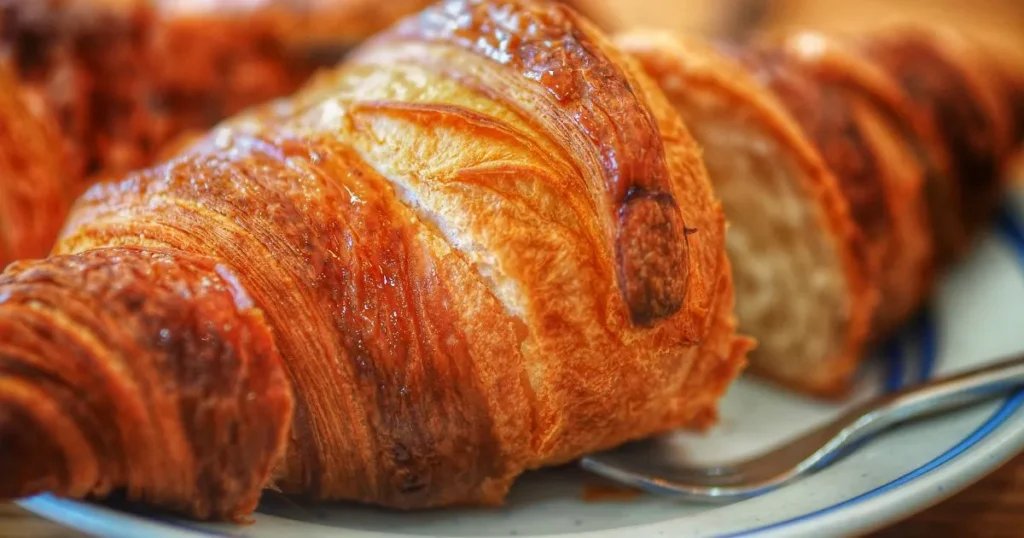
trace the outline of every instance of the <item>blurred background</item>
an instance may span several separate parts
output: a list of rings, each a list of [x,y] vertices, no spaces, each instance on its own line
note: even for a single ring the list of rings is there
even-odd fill
[[[743,40],[759,36],[768,37],[797,30],[813,30],[842,35],[861,34],[889,26],[908,22],[940,25],[954,28],[985,44],[1008,64],[1024,71],[1024,0],[577,0],[578,5],[607,30],[616,30],[640,26],[656,27],[722,39]],[[1011,162],[1009,175],[1024,185],[1024,151]]]
[[[991,44],[1004,54],[1024,61],[1024,0],[707,0],[585,0],[584,5],[593,7],[607,25],[617,28],[641,25],[659,27],[714,36],[743,37],[756,33],[771,34],[796,29],[810,29],[842,33],[854,33],[904,21],[931,22],[960,28]]]

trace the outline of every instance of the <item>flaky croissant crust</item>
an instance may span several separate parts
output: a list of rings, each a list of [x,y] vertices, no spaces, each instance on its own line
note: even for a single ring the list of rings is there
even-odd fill
[[[713,422],[716,401],[739,370],[751,342],[735,335],[731,276],[723,248],[724,218],[707,180],[696,146],[670,105],[630,59],[619,53],[590,25],[567,7],[528,0],[449,0],[372,41],[338,70],[322,74],[296,95],[230,120],[162,165],[95,187],[80,200],[52,259],[16,267],[0,278],[0,293],[18,289],[24,300],[0,302],[1,328],[20,331],[34,314],[33,275],[42,275],[54,296],[71,296],[103,320],[133,315],[118,292],[160,284],[169,294],[166,306],[146,310],[146,326],[106,340],[107,325],[93,325],[49,305],[48,314],[64,322],[42,326],[83,344],[80,359],[138,408],[152,410],[154,403],[127,389],[137,374],[103,367],[121,360],[184,366],[192,363],[180,346],[215,346],[220,362],[198,362],[226,376],[203,387],[233,387],[226,400],[211,400],[204,409],[230,424],[230,438],[205,441],[199,430],[185,430],[179,452],[184,484],[147,469],[141,453],[88,442],[88,421],[108,420],[122,408],[87,408],[72,420],[48,424],[42,410],[74,405],[74,394],[49,390],[15,374],[6,382],[38,391],[34,399],[14,402],[22,427],[40,431],[38,444],[54,447],[47,457],[73,471],[56,481],[37,466],[3,490],[15,496],[47,488],[67,496],[125,488],[132,497],[203,518],[237,517],[253,509],[263,484],[316,499],[349,499],[403,508],[500,502],[518,473],[680,426]],[[228,456],[235,446],[251,446],[247,461],[200,481],[205,462]],[[246,297],[211,324],[189,329],[237,289]],[[11,350],[17,364],[55,352],[49,348]],[[195,394],[187,383],[165,379],[172,398]],[[98,265],[84,288],[73,280],[83,262]],[[235,365],[259,359],[262,375],[254,381]],[[153,268],[180,258],[189,269],[166,274]],[[273,387],[271,400],[249,386],[258,381]],[[88,457],[70,447],[83,438],[92,449]],[[180,405],[182,420],[189,424],[197,411]],[[237,393],[254,399],[251,405],[232,404]],[[49,374],[76,387],[68,371]],[[282,392],[275,376],[284,372],[290,389]],[[290,423],[280,417],[294,406]],[[143,420],[136,429],[156,428]]]

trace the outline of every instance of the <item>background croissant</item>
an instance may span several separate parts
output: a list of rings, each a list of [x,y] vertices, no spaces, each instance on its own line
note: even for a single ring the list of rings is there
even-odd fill
[[[297,26],[285,16],[297,17],[280,0],[250,7],[244,12],[219,4],[183,2],[72,0],[11,0],[0,3],[0,41],[3,102],[0,111],[0,131],[9,136],[2,150],[7,153],[0,179],[0,232],[8,246],[0,250],[0,267],[16,259],[42,257],[50,251],[71,202],[98,176],[114,176],[150,163],[180,136],[205,130],[221,119],[246,107],[294,91],[327,57],[290,44],[286,30]],[[328,13],[316,13],[318,21],[334,22],[339,32],[349,18],[335,19]],[[339,50],[344,48],[341,36],[333,45]]]
[[[62,138],[58,128],[49,117],[34,110],[24,98],[21,85],[6,64],[0,62],[0,267],[15,259],[44,256],[52,246],[74,198],[74,188],[77,184],[72,178],[66,155],[61,154]]]
[[[53,258],[14,264],[0,279],[0,491],[7,498],[47,491],[75,497],[124,490],[129,498],[202,518],[238,517],[253,509],[263,486],[318,499],[348,499],[406,508],[500,501],[519,473],[680,426],[711,423],[716,402],[740,367],[751,342],[734,334],[731,278],[724,250],[724,221],[691,137],[660,91],[593,27],[567,8],[535,1],[452,1],[433,7],[371,42],[338,70],[321,74],[298,94],[235,118],[161,165],[94,187],[79,201]]]

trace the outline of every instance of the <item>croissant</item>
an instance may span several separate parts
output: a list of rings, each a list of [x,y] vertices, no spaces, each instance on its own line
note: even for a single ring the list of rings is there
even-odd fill
[[[237,519],[252,511],[265,487],[314,499],[343,499],[400,508],[499,503],[518,474],[674,428],[712,424],[717,400],[742,367],[752,342],[735,331],[732,278],[724,247],[725,221],[694,142],[671,105],[631,58],[619,53],[593,25],[566,6],[531,0],[446,0],[369,41],[337,69],[320,73],[296,94],[235,116],[163,163],[93,187],[78,201],[51,258],[14,263],[0,278],[0,497],[13,498],[47,491],[74,498],[123,492],[130,499],[202,519]]]
[[[921,114],[930,116],[949,151],[952,174],[960,184],[961,191],[959,215],[969,237],[975,237],[978,229],[986,225],[1000,200],[1006,178],[1003,168],[1014,147],[1015,129],[1013,112],[1015,95],[1005,93],[1012,89],[1008,82],[988,67],[996,60],[984,50],[979,50],[978,45],[953,31],[903,27],[897,32],[876,34],[870,42],[862,45],[869,55],[889,72],[899,82]]]
[[[616,37],[618,47],[637,58],[673,102],[704,152],[704,160],[730,223],[727,246],[734,268],[740,329],[758,339],[758,350],[751,355],[751,370],[795,388],[819,395],[843,395],[866,347],[906,320],[929,294],[936,271],[963,256],[984,224],[990,219],[1006,185],[1002,168],[1011,155],[1013,134],[1010,75],[998,76],[993,57],[966,39],[937,30],[902,27],[847,42],[809,31],[743,45],[700,43],[664,32],[634,31]]]

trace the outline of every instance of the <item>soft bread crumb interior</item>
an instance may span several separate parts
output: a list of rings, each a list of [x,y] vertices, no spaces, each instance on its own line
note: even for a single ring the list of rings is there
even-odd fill
[[[802,380],[842,349],[847,326],[846,314],[850,309],[843,270],[830,236],[821,228],[818,205],[804,190],[800,168],[765,130],[745,115],[742,108],[719,100],[705,92],[688,90],[685,102],[676,101],[694,136],[703,147],[706,165],[729,222],[727,245],[735,276],[737,314],[740,330],[755,337],[759,343],[751,358],[755,369],[783,379]]]

